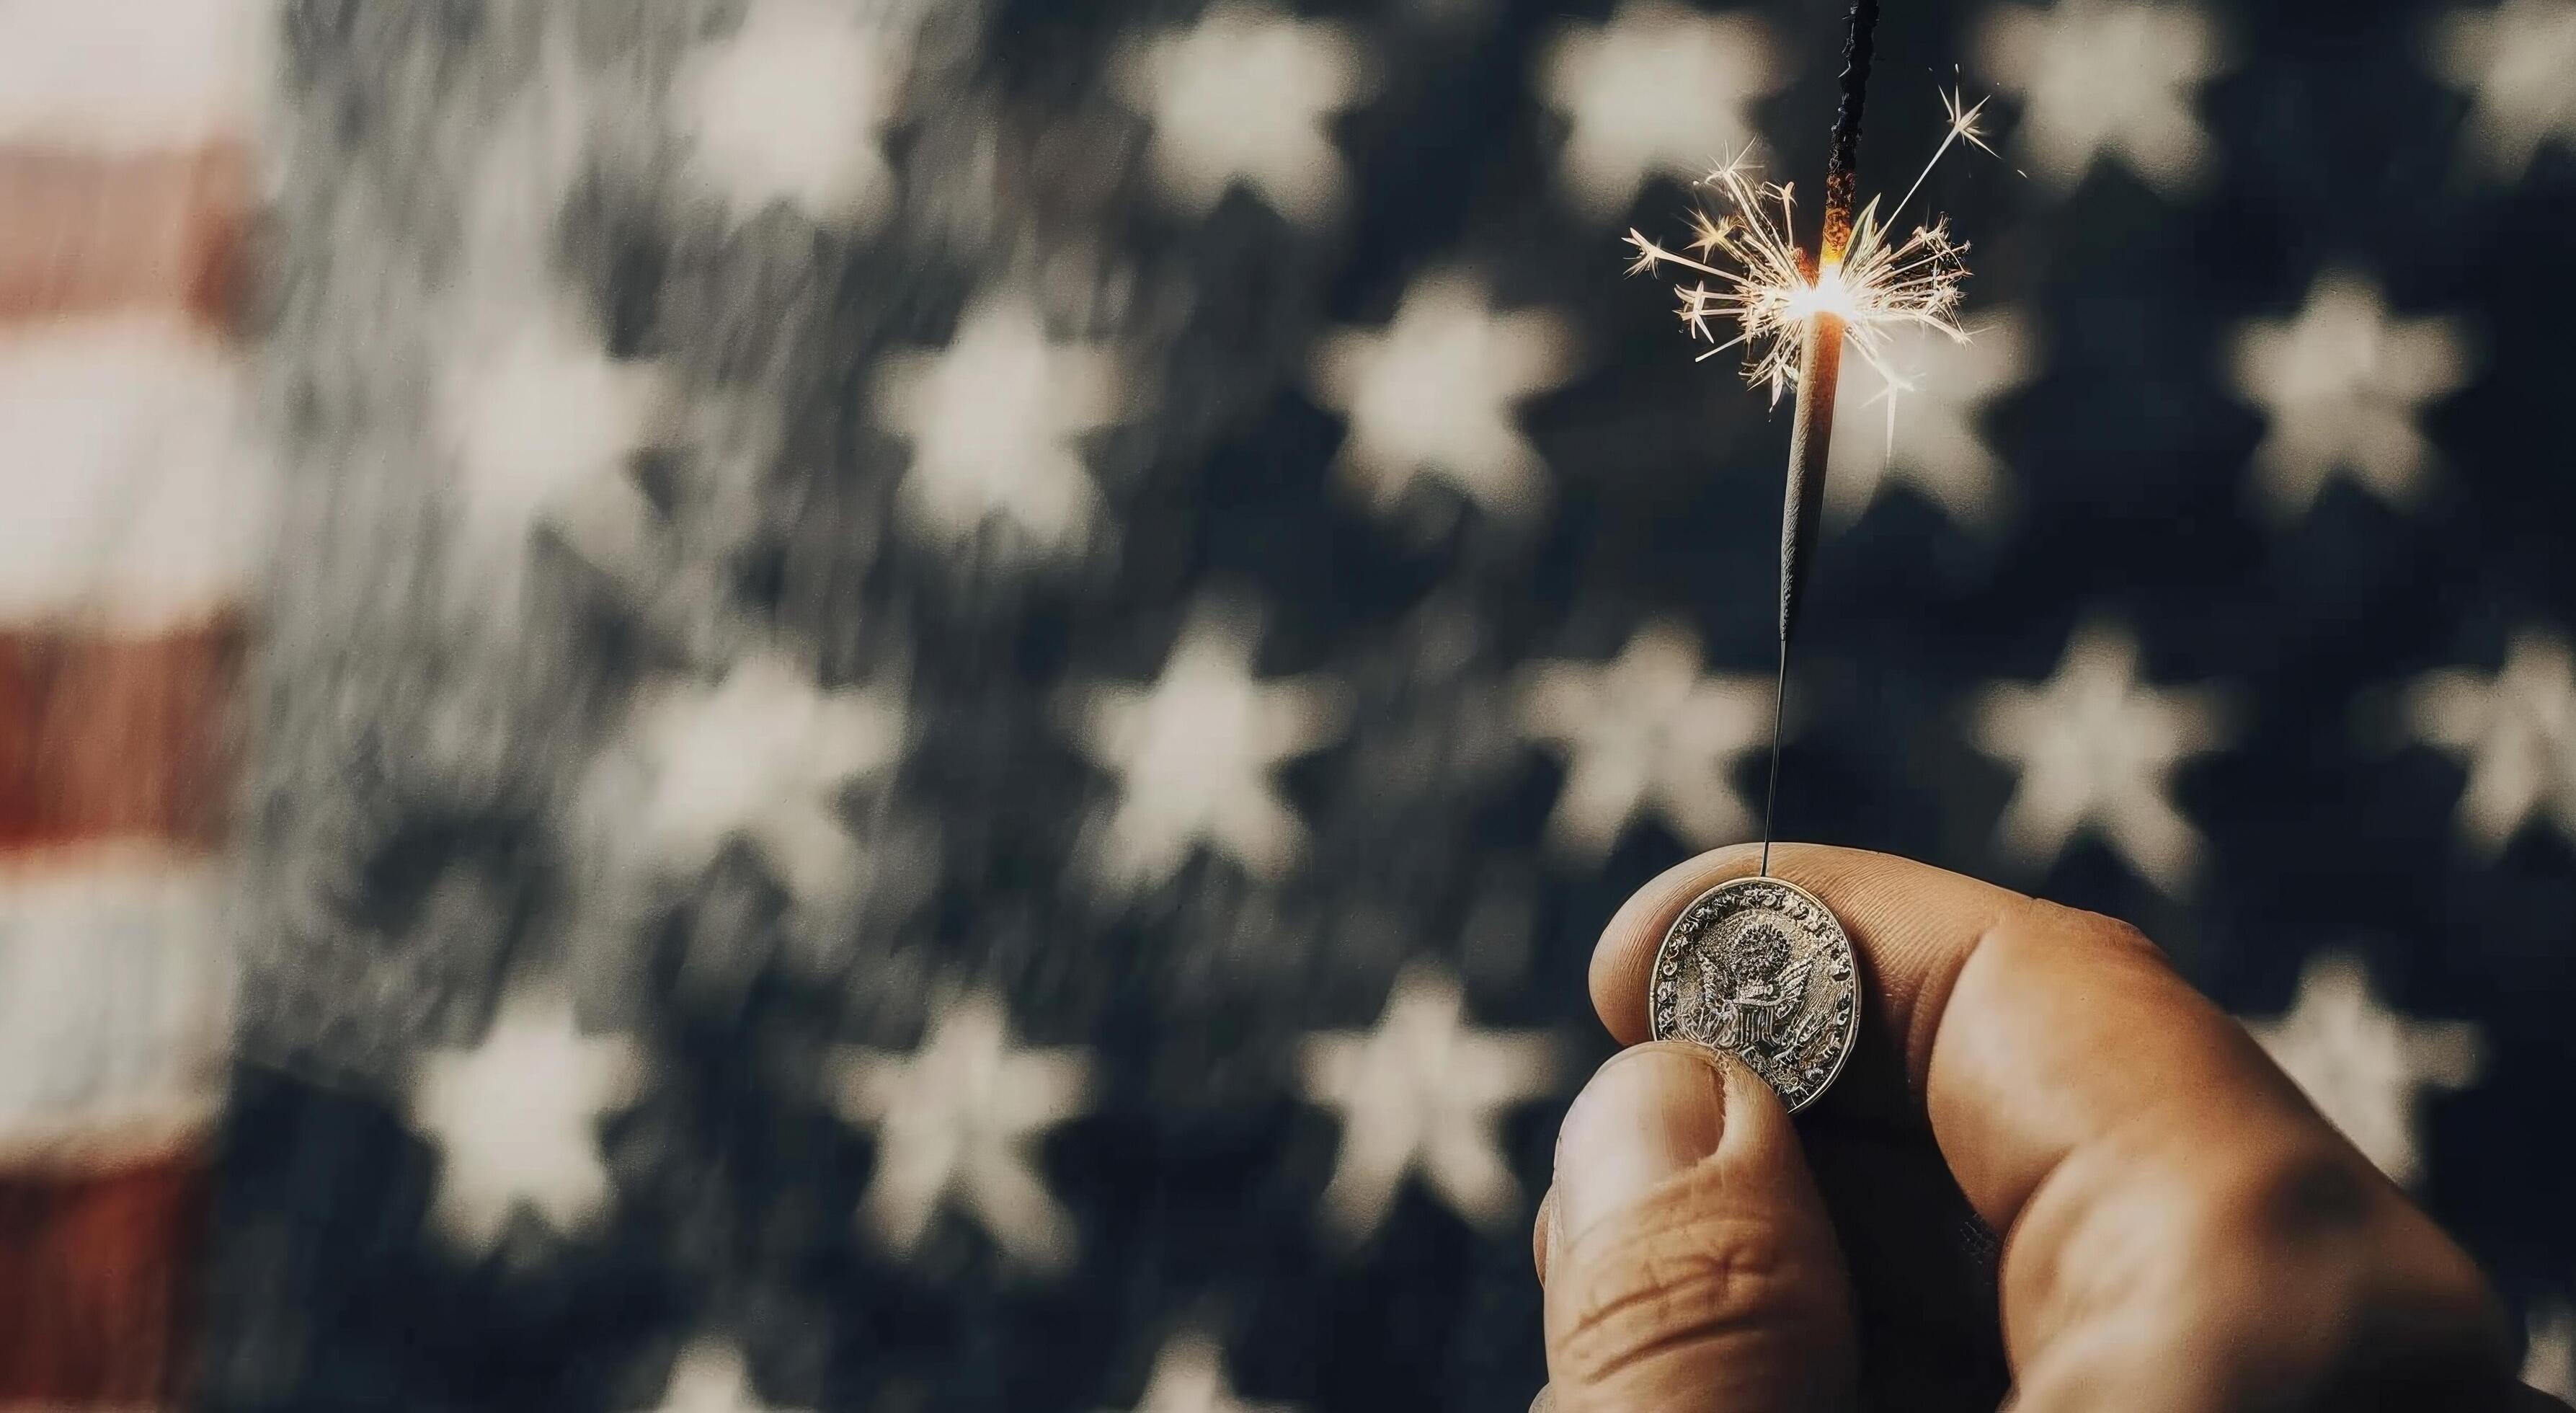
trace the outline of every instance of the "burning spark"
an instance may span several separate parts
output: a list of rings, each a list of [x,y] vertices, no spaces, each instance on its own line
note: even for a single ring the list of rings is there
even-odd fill
[[[1946,218],[1936,218],[1897,238],[1896,219],[1943,155],[1961,140],[1991,153],[1978,122],[1986,102],[1965,104],[1955,89],[1943,97],[1948,123],[1944,139],[1904,197],[1883,217],[1875,197],[1857,214],[1848,247],[1816,262],[1795,245],[1795,199],[1791,185],[1752,180],[1742,152],[1701,181],[1723,199],[1721,212],[1694,211],[1688,252],[1662,246],[1632,229],[1626,239],[1638,252],[1629,273],[1659,272],[1668,263],[1704,278],[1674,288],[1680,318],[1692,337],[1712,344],[1700,359],[1742,347],[1747,384],[1767,388],[1774,404],[1797,383],[1806,334],[1816,313],[1839,317],[1851,348],[1895,390],[1908,383],[1885,359],[1893,332],[1908,325],[1929,328],[1963,344],[1969,336],[1956,319],[1968,245],[1951,238]]]

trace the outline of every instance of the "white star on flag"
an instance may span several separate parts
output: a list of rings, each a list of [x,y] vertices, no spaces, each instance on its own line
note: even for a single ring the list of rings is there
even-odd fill
[[[2292,320],[2250,320],[2241,327],[2233,346],[2232,375],[2239,393],[2269,417],[2265,436],[2252,454],[2257,487],[2267,508],[2285,518],[2310,508],[2328,477],[2341,470],[2392,506],[2409,507],[2420,497],[2437,455],[2415,425],[2424,408],[2465,384],[2469,363],[2467,338],[2458,320],[2443,318],[2393,319],[2374,284],[2349,272],[2320,275],[2300,312]]]
[[[690,56],[673,86],[682,129],[690,143],[690,174],[719,192],[737,220],[755,216],[774,202],[786,201],[817,222],[870,226],[889,210],[893,180],[880,147],[880,133],[897,113],[909,52],[909,36],[854,18],[849,8],[805,0],[756,0],[736,31],[706,43]]]
[[[702,1338],[686,1345],[673,1365],[658,1413],[772,1413],[772,1406],[758,1399],[739,1351],[728,1343]]]
[[[2413,1111],[2423,1090],[2464,1088],[2478,1078],[2482,1050],[2476,1026],[2465,1022],[2412,1022],[2382,1006],[2372,993],[2365,969],[2352,957],[2328,956],[2314,959],[2304,968],[2291,1010],[2277,1019],[2245,1021],[2253,1036],[2339,1130],[2395,1183],[2412,1184],[2421,1171]]]
[[[1116,421],[1125,386],[1115,355],[1105,348],[1052,341],[1037,308],[1020,292],[988,295],[965,311],[948,347],[886,355],[876,371],[873,406],[884,425],[911,441],[912,463],[897,491],[897,511],[904,529],[929,548],[953,552],[971,543],[987,523],[999,521],[1013,533],[1002,552],[1014,558],[1062,558],[1092,542],[1102,507],[1102,495],[1083,459],[1077,439]]]
[[[1756,136],[1749,107],[1782,87],[1786,78],[1768,27],[1749,11],[1710,16],[1660,0],[1627,0],[1606,25],[1569,24],[1541,57],[1537,86],[1550,107],[1567,117],[1570,130],[1558,163],[1558,181],[1581,211],[1598,221],[1625,213],[1650,175],[1661,174],[1696,179],[1734,155]]]
[[[1284,1413],[1293,1405],[1246,1402],[1236,1396],[1226,1376],[1222,1350],[1215,1340],[1199,1333],[1181,1333],[1169,1338],[1157,1355],[1145,1389],[1131,1413]]]
[[[1454,978],[1433,966],[1414,965],[1397,977],[1375,1030],[1313,1034],[1302,1044],[1301,1084],[1308,1101],[1340,1111],[1344,1125],[1335,1171],[1322,1198],[1322,1219],[1345,1240],[1362,1241],[1383,1223],[1407,1174],[1418,1170],[1445,1204],[1474,1226],[1492,1231],[1516,1215],[1522,1194],[1498,1146],[1501,1110],[1552,1094],[1559,1071],[1559,1046],[1546,1031],[1488,1032],[1468,1024],[1463,994]]]
[[[1058,696],[1057,719],[1097,766],[1118,776],[1118,800],[1090,820],[1078,852],[1096,881],[1113,895],[1160,887],[1180,871],[1195,844],[1205,843],[1259,879],[1283,878],[1304,852],[1306,829],[1270,779],[1277,767],[1338,737],[1347,715],[1346,693],[1326,677],[1256,681],[1251,667],[1258,636],[1254,616],[1209,601],[1192,610],[1152,687],[1097,681],[1070,686]]]
[[[1993,527],[2005,505],[2004,465],[1978,427],[1983,411],[1999,397],[2021,386],[2032,372],[2031,339],[2024,318],[2001,313],[1982,320],[1966,345],[1921,329],[1904,329],[1890,341],[1890,359],[1904,381],[1871,398],[1856,396],[1867,384],[1855,386],[1846,374],[1846,395],[1837,404],[1830,470],[1825,484],[1827,509],[1839,520],[1856,519],[1891,481],[1909,484],[1961,525]]]
[[[665,380],[654,364],[617,360],[572,316],[546,310],[454,361],[439,389],[437,413],[443,439],[456,459],[460,523],[466,540],[511,562],[523,551],[531,531],[582,501],[603,496],[627,503],[625,515],[643,515],[641,498],[626,475],[631,459],[656,441],[655,416],[665,399]]]
[[[661,871],[686,876],[704,868],[728,839],[748,839],[792,894],[809,902],[838,896],[854,881],[859,851],[836,807],[837,796],[852,783],[888,767],[900,754],[906,716],[899,698],[872,688],[820,689],[805,669],[765,652],[737,661],[717,683],[672,678],[645,688],[594,781],[598,808],[620,839],[642,848]]]
[[[2123,0],[2062,0],[2048,11],[2007,4],[1988,11],[1981,33],[1982,67],[2024,102],[2020,139],[2037,174],[2062,189],[2073,187],[2098,160],[2117,159],[2145,182],[2170,196],[2189,191],[2213,166],[2214,148],[2194,111],[2195,90],[2222,69],[2220,31],[2202,8],[2190,3],[2127,3]]]
[[[1515,407],[1524,397],[1560,386],[1573,372],[1573,337],[1564,319],[1547,312],[1496,313],[1481,281],[1451,272],[1420,277],[1407,289],[1389,325],[1382,331],[1344,329],[1320,340],[1311,365],[1311,380],[1321,404],[1346,416],[1350,427],[1334,467],[1381,515],[1396,508],[1420,477],[1437,477],[1496,517],[1526,521],[1542,509],[1549,495],[1545,462],[1516,425]]]
[[[2520,1378],[2535,1390],[2565,1400],[2576,1401],[2576,1308],[2561,1300],[2535,1304],[2526,1317],[2527,1351]]]
[[[2530,822],[2545,815],[2571,843],[2576,843],[2576,664],[2564,639],[2534,630],[2515,636],[2502,666],[2491,679],[2465,670],[2438,670],[2418,678],[2406,692],[2405,707],[2416,737],[2450,753],[2466,765],[2469,775],[2458,805],[2458,828],[2471,844],[2492,857]]]
[[[609,1186],[598,1148],[597,1124],[603,1114],[631,1100],[641,1077],[641,1055],[626,1037],[583,1035],[568,1000],[547,990],[522,990],[505,999],[480,1042],[468,1049],[424,1052],[410,1092],[412,1121],[442,1153],[431,1221],[463,1249],[476,1253],[492,1246],[513,1211],[524,1204],[558,1231],[572,1231],[600,1212]]]
[[[1005,1253],[1037,1271],[1052,1274],[1071,1266],[1079,1239],[1075,1224],[1049,1191],[1027,1150],[1044,1130],[1089,1111],[1094,1061],[1080,1048],[1023,1048],[1012,1043],[1004,1004],[992,995],[972,991],[952,1001],[936,1015],[920,1048],[908,1055],[841,1046],[831,1076],[838,1110],[876,1133],[875,1171],[858,1210],[859,1223],[893,1254],[907,1258],[918,1250],[939,1207],[952,1201],[979,1224]]]
[[[2491,172],[2508,180],[2521,177],[2545,141],[2576,145],[2576,59],[2576,0],[2506,0],[2492,7],[2464,7],[2443,18],[2436,35],[2434,67],[2438,75],[2470,96],[2473,105],[2465,138]]]
[[[1748,834],[1755,822],[1730,777],[1737,759],[1768,744],[1775,686],[1770,675],[1704,676],[1697,636],[1676,622],[1658,621],[1641,626],[1611,662],[1545,661],[1525,668],[1517,691],[1519,719],[1527,736],[1556,745],[1568,759],[1567,776],[1547,826],[1551,844],[1579,859],[1602,859],[1640,815],[1652,810],[1689,846],[1706,847]]]
[[[1115,65],[1116,84],[1129,104],[1155,124],[1147,156],[1160,193],[1185,211],[1204,216],[1238,180],[1252,189],[1282,216],[1312,226],[1333,215],[1344,199],[1344,165],[1327,132],[1328,120],[1364,94],[1364,52],[1346,26],[1324,21],[1295,21],[1263,6],[1219,0],[1186,32],[1169,32],[1129,45]]]
[[[2093,830],[2148,881],[2172,895],[2187,891],[2197,871],[2203,842],[2169,800],[2169,776],[2181,762],[2215,748],[2223,738],[2223,711],[2210,690],[2157,689],[2138,681],[2138,646],[2124,630],[2096,624],[2072,634],[2054,676],[2036,687],[1999,682],[1983,694],[1975,709],[1974,738],[1984,752],[2017,765],[2020,778],[1998,824],[1999,845],[2025,867],[2043,868],[2057,859],[2079,830]]]

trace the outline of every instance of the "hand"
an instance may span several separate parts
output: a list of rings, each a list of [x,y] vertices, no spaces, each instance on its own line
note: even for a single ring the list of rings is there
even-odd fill
[[[1646,1040],[1645,977],[1661,936],[1687,903],[1714,883],[1755,871],[1752,849],[1721,850],[1671,870],[1632,898],[1608,926],[1590,967],[1595,1008],[1626,1050],[1603,1066],[1568,1111],[1536,1232],[1553,1406],[1559,1412],[1771,1413],[2014,1408],[2192,1413],[2263,1409],[2543,1410],[2565,1406],[2519,1386],[2503,1307],[2471,1260],[2320,1117],[2239,1025],[2190,988],[2133,928],[1917,864],[1854,850],[1779,846],[1773,873],[1818,895],[1847,926],[1865,987],[1860,1035],[1842,1076],[1794,1125],[1765,1084],[1734,1059],[1683,1043]]]

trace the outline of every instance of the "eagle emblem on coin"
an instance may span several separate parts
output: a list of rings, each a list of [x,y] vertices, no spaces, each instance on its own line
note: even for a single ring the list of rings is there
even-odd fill
[[[1820,1096],[1839,1073],[1856,1036],[1860,992],[1852,947],[1838,919],[1813,894],[1772,877],[1751,877],[1718,884],[1691,902],[1669,928],[1656,955],[1649,984],[1649,1021],[1654,1039],[1683,1039],[1735,1054],[1764,1078],[1793,1113]]]

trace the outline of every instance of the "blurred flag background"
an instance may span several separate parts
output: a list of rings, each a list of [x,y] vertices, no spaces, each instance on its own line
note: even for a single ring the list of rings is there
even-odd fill
[[[1785,417],[1685,342],[1660,284],[1623,278],[1622,232],[1677,233],[1695,175],[1750,142],[1769,176],[1820,174],[1841,6],[1513,0],[761,0],[5,2],[0,31],[0,1408],[1518,1409],[1542,1379],[1527,1230],[1563,1102],[1606,1051],[1581,980],[1600,923],[1655,871],[1757,828]],[[2576,487],[2563,430],[2576,197],[2576,0],[1886,1],[1862,185],[1899,191],[1942,135],[1941,90],[1992,93],[1997,156],[1947,160],[1919,196],[1971,241],[1967,346],[1902,350],[1910,391],[1847,379],[1821,560],[1790,701],[1782,834],[1902,852],[2138,921],[2487,1265],[2527,1319],[2533,1382],[2576,1385],[2575,1141]]]

